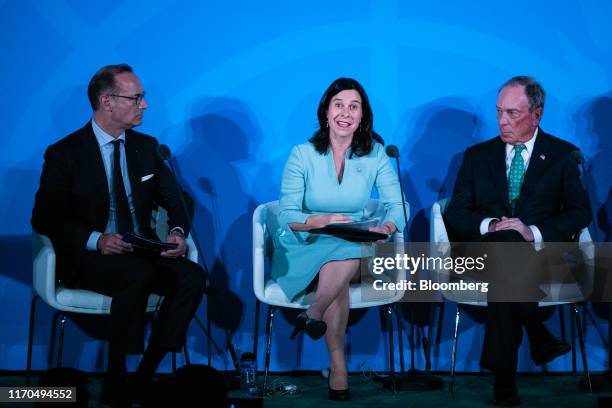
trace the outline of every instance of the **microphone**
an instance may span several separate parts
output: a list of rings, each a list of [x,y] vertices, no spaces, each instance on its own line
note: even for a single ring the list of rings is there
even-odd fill
[[[164,144],[158,144],[156,151],[157,156],[163,161],[167,163],[170,168],[174,184],[184,211],[188,218],[190,218],[191,211],[189,211],[189,206],[188,206],[183,193],[183,190],[176,176],[176,172],[172,162],[171,157],[172,157],[170,148]],[[194,233],[194,229],[192,227],[191,232],[191,236],[197,249],[202,256],[202,261],[205,272],[207,276],[206,283],[206,291],[208,291],[208,279],[209,271],[208,269],[198,242]]]
[[[575,150],[569,153],[569,160],[573,163],[580,167],[582,171],[581,183],[586,192],[590,196],[589,191],[590,193],[589,185],[585,163],[586,163],[585,157],[580,150]],[[596,215],[594,210],[591,205],[591,213],[593,225],[593,232],[597,243],[599,241],[597,221]]]
[[[171,151],[169,147],[167,145],[163,144],[159,144],[157,147],[157,155],[161,160],[165,161],[169,161],[171,157]]]
[[[183,191],[176,176],[176,172],[171,159],[172,156],[170,148],[164,144],[158,144],[156,151],[158,157],[169,165],[171,172],[183,209],[189,218],[190,212],[184,197]],[[202,263],[206,278],[205,281],[205,293],[212,295],[218,294],[211,286],[210,281],[210,273],[206,263],[200,246],[195,233],[195,229],[191,228],[191,236],[197,249],[201,256]],[[228,338],[228,343],[227,347],[229,350],[231,358],[236,370],[238,370],[239,366],[237,355],[234,347],[230,340],[226,328],[226,334]],[[218,351],[220,351],[219,347],[212,340],[210,333],[202,324],[198,318],[194,316],[198,324],[207,336],[209,344],[208,345],[209,354],[208,359],[210,364],[211,359],[210,352],[211,348],[210,344],[212,341]],[[221,310],[219,303],[218,297],[214,295],[215,304],[218,310]]]
[[[406,210],[406,204],[403,191],[402,180],[400,168],[399,155],[399,149],[394,145],[390,145],[386,147],[386,152],[387,156],[391,158],[395,158],[396,163],[401,196],[402,201],[403,211],[405,222],[405,227],[408,228],[408,218]]]
[[[585,160],[584,156],[580,150],[575,150],[570,153],[570,160],[575,163],[579,165],[583,165],[584,167]]]
[[[386,149],[386,154],[391,158],[398,158],[399,156],[399,152],[398,148],[394,145],[388,145]]]

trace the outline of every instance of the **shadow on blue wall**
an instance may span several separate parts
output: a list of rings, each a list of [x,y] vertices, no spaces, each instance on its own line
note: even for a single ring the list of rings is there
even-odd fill
[[[240,327],[247,332],[253,330],[252,321],[244,319],[245,304],[238,294],[252,293],[251,258],[251,218],[257,203],[250,192],[264,187],[266,166],[260,168],[260,174],[255,177],[256,185],[247,186],[237,167],[242,163],[251,161],[250,148],[261,140],[261,132],[248,106],[236,99],[212,98],[196,102],[191,109],[191,119],[185,128],[189,135],[189,140],[178,155],[183,182],[196,201],[196,209],[193,229],[199,240],[210,271],[210,284],[212,291],[207,300],[208,315],[214,325],[224,332],[224,342],[232,342],[232,337]]]
[[[578,130],[582,132],[581,136],[591,141],[593,154],[587,164],[588,180],[588,187],[590,191],[591,204],[594,212],[594,219],[591,229],[594,241],[605,242],[612,242],[612,191],[611,187],[612,181],[612,92],[602,96],[592,99],[579,108],[574,117]],[[605,303],[593,303],[592,307],[595,314],[603,320],[609,320],[609,305]]]
[[[478,142],[476,135],[480,128],[480,123],[477,115],[465,100],[457,98],[444,98],[432,102],[417,109],[415,114],[406,120],[414,123],[414,128],[405,136],[405,140],[415,140],[412,144],[401,147],[401,156],[408,159],[410,167],[402,172],[405,194],[411,208],[411,217],[410,224],[405,234],[408,241],[417,242],[428,242],[431,206],[434,201],[451,196],[457,174],[466,148]],[[418,336],[422,338],[421,328],[428,325],[437,305],[437,327],[432,352],[432,359],[441,354],[447,354],[447,350],[439,350],[440,343],[453,333],[442,331],[443,326],[449,327],[444,318],[446,303],[401,303],[401,313],[408,323],[419,327]],[[483,320],[475,311],[465,311],[476,320]],[[463,324],[461,330],[469,330],[469,325]],[[423,341],[414,341],[417,346],[422,345]],[[414,185],[418,181],[424,185]]]

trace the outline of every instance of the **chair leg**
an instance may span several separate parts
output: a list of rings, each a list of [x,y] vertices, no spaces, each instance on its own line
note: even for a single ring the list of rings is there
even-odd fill
[[[452,345],[451,366],[451,375],[449,387],[449,395],[453,395],[454,379],[455,373],[456,359],[458,340],[458,329],[460,320],[461,306],[457,303],[457,307],[455,323],[453,341]]]
[[[172,372],[174,376],[176,373],[176,353],[174,352],[172,352]]]
[[[564,317],[564,310],[563,305],[559,305],[557,309],[559,314],[559,323],[560,327],[561,339],[563,341],[567,341],[566,330],[566,323]]]
[[[403,327],[401,315],[401,310],[398,311],[399,304],[397,303],[393,305],[395,311],[396,321],[398,329],[398,346],[399,350],[400,368],[400,372],[403,373],[405,372],[405,365],[403,345]]]
[[[571,304],[570,307],[570,316],[571,314],[570,323],[571,345],[572,372],[572,373],[576,373],[577,369],[577,365],[576,344],[576,320],[574,314],[574,310]]]
[[[389,304],[386,307],[387,322],[389,341],[389,362],[390,366],[391,386],[392,395],[396,395],[396,386],[395,371],[394,358],[393,319],[393,313],[392,308]]]
[[[40,296],[35,295],[32,300],[31,304],[29,324],[27,357],[26,366],[26,385],[28,386],[30,385],[31,375],[32,357],[33,338],[35,323],[35,311],[36,303]]]
[[[258,343],[259,323],[261,302],[257,299],[255,301],[254,330],[253,341],[253,347],[252,345],[253,352],[257,360],[258,352]]]
[[[582,361],[588,387],[589,393],[592,393],[592,385],[590,377],[590,373],[588,367],[587,358],[585,350],[584,333],[582,330],[582,325],[580,321],[581,317],[575,304],[573,304],[569,307],[571,307],[573,315],[576,321],[576,326],[578,334]]]
[[[263,393],[265,397],[267,390],[267,382],[269,373],[269,369],[271,348],[271,341],[273,325],[273,320],[275,312],[276,307],[269,305],[268,308],[268,312],[266,332],[266,346],[265,365],[264,370]]]
[[[190,358],[188,349],[187,345],[187,341],[185,341],[183,345],[183,349],[185,358],[185,361],[186,365],[190,365]]]
[[[57,367],[62,367],[62,360],[63,344],[65,328],[65,324],[67,319],[67,315],[63,313],[60,322],[60,327],[59,344],[57,360]]]

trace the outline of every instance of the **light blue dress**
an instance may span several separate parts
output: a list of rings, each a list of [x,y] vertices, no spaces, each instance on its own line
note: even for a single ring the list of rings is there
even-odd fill
[[[322,266],[329,261],[351,259],[364,257],[361,244],[347,241],[333,236],[296,232],[289,228],[288,223],[304,223],[310,215],[334,213],[350,216],[354,221],[364,220],[365,208],[372,194],[373,186],[377,188],[380,200],[385,204],[385,216],[381,224],[388,220],[394,223],[400,232],[405,226],[399,182],[395,171],[381,144],[375,142],[372,152],[362,157],[354,156],[350,158],[350,148],[346,154],[344,171],[341,184],[338,180],[332,154],[329,149],[324,155],[317,152],[312,143],[308,142],[294,147],[286,163],[282,179],[278,218],[279,227],[274,234],[274,249],[271,272],[272,277],[281,287],[289,299],[293,299],[304,291],[316,276]]]

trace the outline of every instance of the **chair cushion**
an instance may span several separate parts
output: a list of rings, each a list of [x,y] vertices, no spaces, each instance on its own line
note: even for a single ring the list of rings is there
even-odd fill
[[[292,301],[288,299],[284,292],[278,284],[271,280],[266,281],[264,293],[267,304],[283,307],[306,309],[314,300],[315,296],[315,292],[310,292],[305,295],[301,295]],[[360,284],[351,284],[349,291],[349,301],[351,309],[377,306],[387,304],[394,298],[396,292],[385,291],[377,292],[377,296],[369,295],[367,300],[362,299],[363,290]]]
[[[80,289],[71,289],[59,287],[56,292],[56,305],[50,305],[60,310],[70,312],[93,314],[109,314],[112,298],[92,291]],[[151,312],[155,310],[163,298],[156,294],[151,294],[148,299],[147,312]]]

